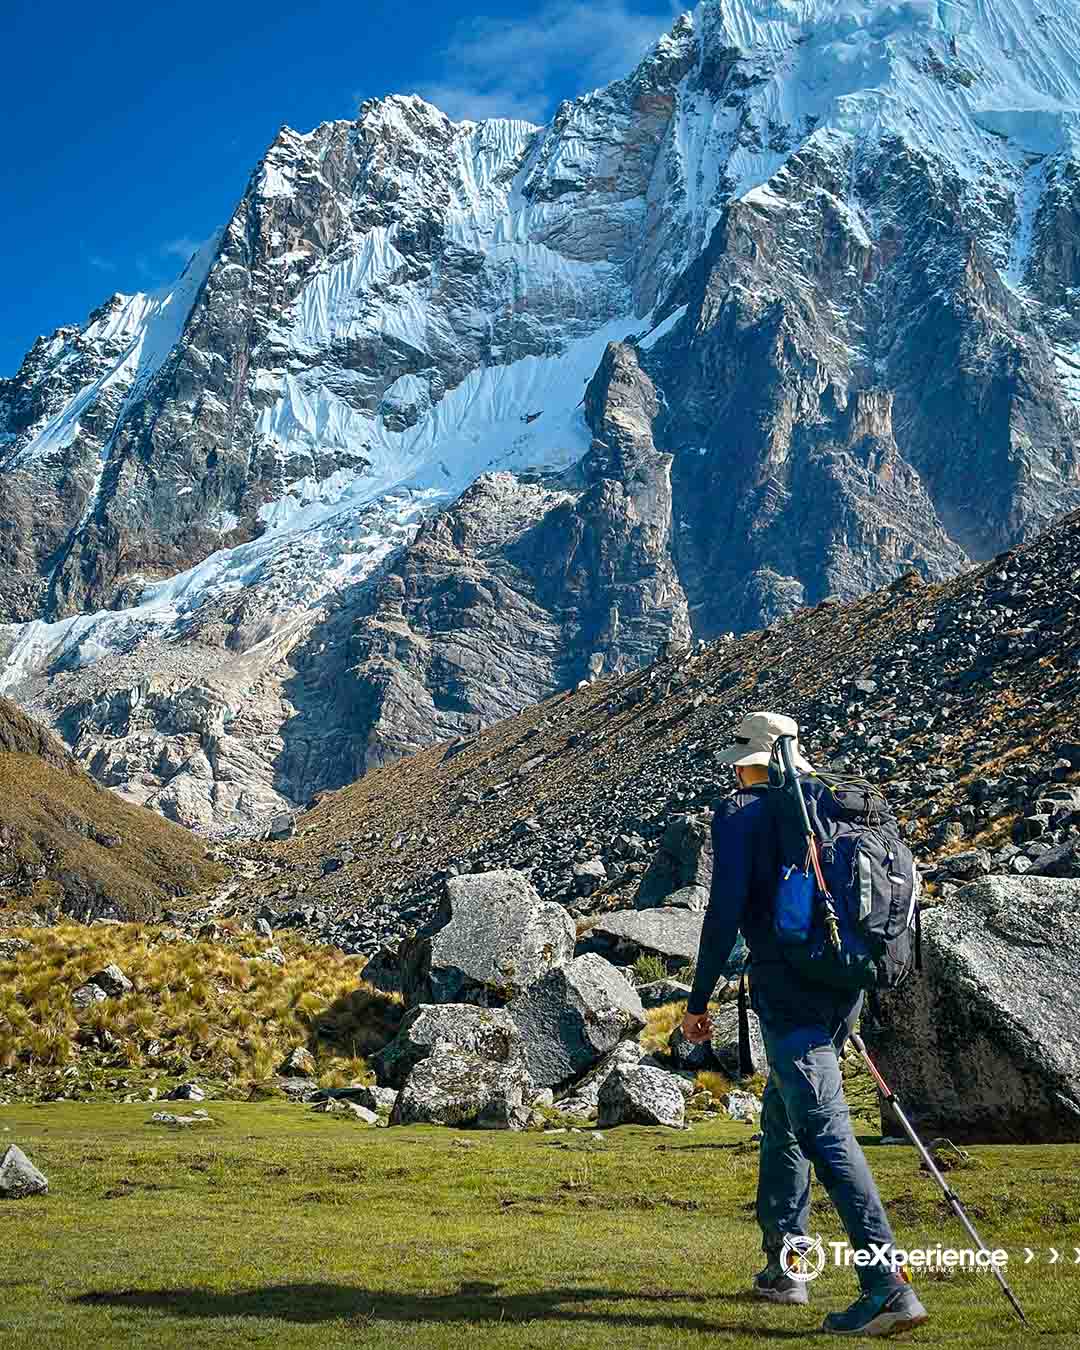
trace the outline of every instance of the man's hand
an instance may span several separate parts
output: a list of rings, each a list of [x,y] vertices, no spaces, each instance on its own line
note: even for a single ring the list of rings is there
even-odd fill
[[[695,1044],[703,1043],[709,1039],[711,1028],[710,1015],[707,1013],[695,1014],[687,1012],[684,1017],[681,1026],[683,1035],[690,1043]]]

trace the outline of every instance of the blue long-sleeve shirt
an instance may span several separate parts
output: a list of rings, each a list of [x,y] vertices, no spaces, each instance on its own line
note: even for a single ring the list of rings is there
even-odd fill
[[[686,1007],[689,1013],[703,1013],[741,932],[746,939],[754,956],[763,955],[780,868],[780,845],[768,799],[770,790],[762,785],[740,793],[737,798],[717,804],[712,827],[713,869],[710,897],[703,921],[694,982]]]

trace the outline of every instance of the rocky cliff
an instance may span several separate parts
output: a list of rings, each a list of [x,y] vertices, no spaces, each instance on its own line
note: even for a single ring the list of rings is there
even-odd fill
[[[104,783],[179,820],[213,830],[244,827],[430,740],[469,731],[582,679],[635,668],[663,641],[750,629],[834,594],[849,599],[912,569],[936,582],[1029,537],[1080,502],[1080,335],[1076,320],[1080,18],[1065,0],[857,6],[841,0],[708,0],[678,22],[625,80],[562,105],[547,127],[503,120],[455,124],[417,97],[366,102],[356,120],[278,134],[228,223],[159,295],[112,297],[88,322],[39,340],[14,378],[0,382],[0,655],[0,686],[53,724]]]

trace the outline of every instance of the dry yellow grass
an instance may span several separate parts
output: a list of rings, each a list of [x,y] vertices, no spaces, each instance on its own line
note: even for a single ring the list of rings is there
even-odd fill
[[[366,1057],[390,1038],[401,1016],[400,1000],[358,982],[359,961],[335,950],[284,938],[285,967],[261,959],[269,944],[251,935],[226,935],[224,941],[189,940],[172,930],[132,925],[83,926],[67,924],[49,929],[14,930],[10,935],[31,942],[30,948],[0,962],[0,1069],[26,1074],[76,1064],[85,1075],[97,1070],[153,1068],[176,1077],[197,1073],[234,1083],[268,1078],[290,1050],[303,1045],[315,1055],[320,1082],[333,1086],[367,1075]],[[133,983],[134,990],[78,1012],[70,1001],[73,991],[101,968],[116,963]]]

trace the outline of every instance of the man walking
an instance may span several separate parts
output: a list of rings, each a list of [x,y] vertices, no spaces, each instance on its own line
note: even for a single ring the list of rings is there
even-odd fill
[[[790,966],[772,931],[773,905],[783,862],[780,831],[767,771],[773,748],[780,736],[795,736],[795,765],[800,775],[814,772],[798,748],[798,725],[787,716],[760,711],[744,717],[733,745],[720,753],[719,761],[734,766],[739,794],[718,806],[713,823],[714,869],[710,899],[703,923],[695,978],[682,1028],[688,1040],[698,1043],[709,1039],[707,1003],[741,929],[750,951],[751,1004],[759,1018],[770,1070],[763,1097],[757,1207],[767,1265],[754,1279],[754,1294],[774,1302],[800,1305],[808,1302],[807,1284],[792,1278],[782,1261],[785,1236],[806,1236],[810,1205],[810,1165],[830,1196],[854,1251],[893,1250],[893,1235],[867,1161],[853,1134],[838,1057],[858,1018],[863,998],[811,983]],[[847,1310],[826,1316],[823,1330],[870,1337],[921,1325],[929,1316],[909,1284],[888,1263],[856,1266],[862,1294]],[[808,796],[822,789],[811,779],[803,785]]]

